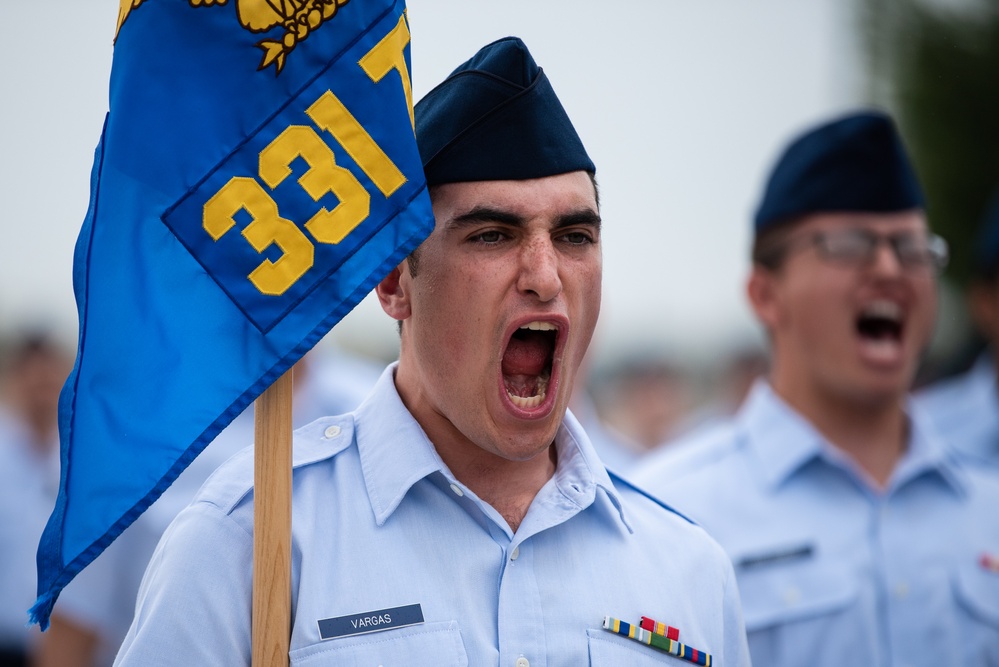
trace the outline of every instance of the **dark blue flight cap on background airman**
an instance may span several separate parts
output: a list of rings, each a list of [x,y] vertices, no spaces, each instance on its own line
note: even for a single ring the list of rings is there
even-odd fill
[[[825,212],[860,212],[889,213],[924,207],[924,199],[918,179],[893,121],[886,114],[875,111],[864,111],[842,117],[806,132],[790,143],[772,171],[754,221],[755,233],[807,214]]]
[[[581,170],[595,173],[595,167],[544,72],[536,63],[524,43],[516,37],[507,37],[485,46],[415,105],[416,136],[428,185],[487,180],[518,180],[545,177]]]
[[[974,268],[979,275],[990,276],[999,271],[999,190],[993,196],[985,215],[980,224],[975,243]]]

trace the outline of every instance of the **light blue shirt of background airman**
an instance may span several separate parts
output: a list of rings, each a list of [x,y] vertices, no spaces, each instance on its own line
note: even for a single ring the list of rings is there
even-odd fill
[[[999,556],[999,484],[983,470],[961,465],[916,416],[912,419],[908,447],[883,492],[875,489],[863,472],[761,381],[757,384],[733,422],[670,446],[643,465],[635,480],[702,525],[728,551],[736,569],[753,663],[770,667],[868,665],[883,667],[999,664],[999,571],[982,560]]]
[[[999,389],[996,382],[999,375],[991,354],[983,353],[970,370],[958,376],[929,387],[915,396],[914,402],[927,416],[936,432],[973,464],[983,464],[999,470]]]

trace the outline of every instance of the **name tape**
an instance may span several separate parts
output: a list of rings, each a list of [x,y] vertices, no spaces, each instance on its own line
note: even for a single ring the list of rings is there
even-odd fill
[[[355,614],[319,620],[318,625],[321,639],[325,640],[349,636],[376,632],[423,623],[424,619],[420,603],[398,607],[364,612]]]

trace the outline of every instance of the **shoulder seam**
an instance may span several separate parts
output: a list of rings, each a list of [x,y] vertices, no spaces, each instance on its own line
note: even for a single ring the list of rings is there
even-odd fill
[[[665,502],[626,479],[609,470],[608,473],[615,484],[619,483],[627,487],[648,499],[657,505],[683,519],[692,525],[699,526],[696,522],[691,519]]]

